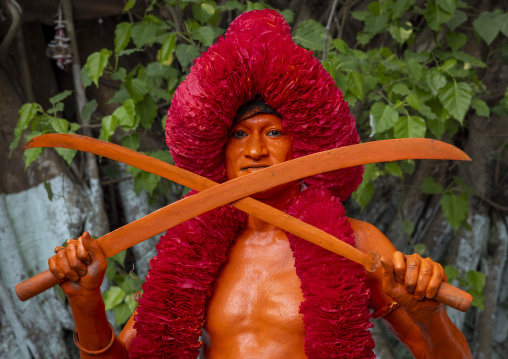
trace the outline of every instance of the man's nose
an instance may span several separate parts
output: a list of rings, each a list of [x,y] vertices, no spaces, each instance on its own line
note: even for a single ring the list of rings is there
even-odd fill
[[[245,152],[245,155],[255,160],[258,160],[263,157],[268,155],[268,150],[263,140],[260,136],[252,136],[247,144]]]

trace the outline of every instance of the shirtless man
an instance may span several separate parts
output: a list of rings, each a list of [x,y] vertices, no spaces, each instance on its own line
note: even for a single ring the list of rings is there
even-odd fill
[[[244,229],[239,232],[213,284],[213,290],[206,305],[203,336],[206,358],[276,358],[341,357],[336,352],[320,356],[311,352],[315,344],[308,340],[310,323],[300,311],[310,300],[306,284],[302,282],[295,247],[295,240],[278,228],[249,215]],[[463,335],[451,322],[442,305],[432,300],[444,278],[443,268],[429,258],[423,259],[417,254],[406,256],[396,250],[386,237],[370,224],[343,217],[356,247],[364,252],[372,250],[380,253],[385,267],[362,278],[351,278],[351,293],[356,288],[364,288],[357,296],[367,298],[368,303],[352,309],[354,316],[363,317],[367,304],[417,358],[471,358],[471,353]],[[100,290],[107,262],[99,246],[85,233],[77,240],[69,240],[67,247],[49,260],[50,271],[57,277],[70,279],[61,285],[69,300],[75,320],[82,357],[126,358],[132,350],[131,344],[136,336],[135,322],[151,326],[134,313],[119,336],[115,338],[107,321]],[[227,178],[232,179],[293,158],[295,145],[276,110],[261,110],[239,118],[231,125],[224,153]],[[256,194],[254,198],[279,209],[285,209],[291,201],[315,190],[298,181]],[[347,301],[350,295],[346,290],[342,298],[329,298],[321,304],[320,311],[332,311],[336,308],[328,307],[330,300]],[[359,357],[372,358],[370,343],[366,348],[356,348]],[[154,338],[154,343],[171,343],[175,337]],[[367,328],[364,322],[362,342],[369,343]],[[153,326],[158,329],[165,319],[154,318]],[[147,283],[153,281],[155,274],[148,274]],[[343,323],[336,322],[335,326],[349,325],[349,319]],[[330,265],[324,264],[322,274]],[[171,357],[160,352],[160,357]],[[307,267],[304,271],[317,269]]]

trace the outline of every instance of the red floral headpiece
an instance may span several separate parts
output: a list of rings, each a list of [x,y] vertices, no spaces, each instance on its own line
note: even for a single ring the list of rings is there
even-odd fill
[[[334,81],[312,53],[295,44],[292,39],[289,26],[282,16],[272,9],[245,13],[238,17],[230,26],[224,37],[222,37],[195,61],[190,73],[175,92],[167,117],[166,131],[167,143],[175,162],[179,166],[218,182],[224,182],[226,178],[224,149],[228,139],[228,132],[237,111],[243,104],[258,95],[281,115],[283,125],[291,136],[295,158],[326,150],[359,143],[359,138],[355,126],[355,120]],[[350,195],[362,181],[363,166],[325,173],[304,179],[307,184],[319,184],[328,188],[343,201]]]

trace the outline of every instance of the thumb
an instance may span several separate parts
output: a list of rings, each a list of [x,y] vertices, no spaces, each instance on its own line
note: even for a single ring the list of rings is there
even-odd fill
[[[92,260],[92,262],[98,260],[99,260],[105,257],[103,252],[97,241],[93,239],[90,235],[88,231],[85,231],[81,237],[77,240],[81,240],[83,246],[90,256]]]
[[[400,304],[402,305],[408,295],[408,294],[405,290],[404,286],[395,279],[395,275],[392,261],[382,257],[381,261],[383,269],[383,291],[389,296]]]

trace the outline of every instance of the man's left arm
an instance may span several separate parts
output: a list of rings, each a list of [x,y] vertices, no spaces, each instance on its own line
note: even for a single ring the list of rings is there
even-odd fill
[[[350,219],[351,225],[355,234],[355,240],[358,249],[364,252],[373,250],[379,253],[384,264],[384,268],[367,275],[367,284],[371,291],[370,305],[374,312],[380,313],[384,322],[390,330],[411,352],[417,358],[442,358],[447,355],[451,358],[473,358],[468,345],[463,335],[450,320],[443,305],[431,299],[437,291],[442,280],[446,280],[442,266],[428,258],[423,259],[418,255],[405,256],[396,250],[389,240],[375,227],[368,223]],[[390,311],[391,305],[394,301],[401,306],[397,309]]]

